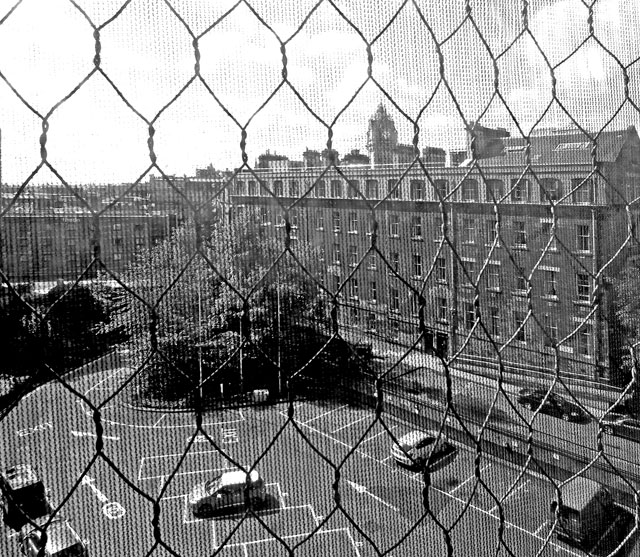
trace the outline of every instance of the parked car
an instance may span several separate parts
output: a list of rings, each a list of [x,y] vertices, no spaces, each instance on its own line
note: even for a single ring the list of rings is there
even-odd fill
[[[198,516],[202,515],[209,516],[217,512],[242,509],[247,501],[245,494],[247,487],[247,473],[242,469],[221,473],[210,480],[194,486],[189,497],[189,504],[194,515]],[[249,475],[248,494],[248,501],[251,508],[257,508],[266,501],[267,494],[264,481],[256,470],[252,470]]]
[[[48,517],[42,517],[35,520],[33,525],[28,523],[21,530],[19,536],[19,545],[22,553],[27,557],[89,557],[87,545],[80,537],[67,520],[56,518],[47,525]],[[46,527],[46,545],[43,539],[43,532]]]
[[[545,400],[548,391],[543,388],[524,388],[521,389],[517,400],[519,404],[528,409],[534,411],[539,408],[541,413],[550,415],[561,418],[566,421],[588,421],[590,416],[577,404],[555,393],[550,393]]]
[[[42,481],[33,467],[28,464],[16,464],[7,468],[0,473],[0,502],[3,512],[3,520],[11,528],[18,530],[31,519],[31,520],[48,515],[53,511],[48,498],[48,493]]]
[[[640,441],[640,418],[614,412],[607,412],[601,420],[602,428],[604,433],[622,437],[629,439],[629,440]]]
[[[392,445],[391,454],[397,463],[408,468],[433,471],[440,468],[453,461],[457,454],[457,448],[449,442],[444,433],[439,435],[437,431],[430,431],[414,430],[401,437]]]

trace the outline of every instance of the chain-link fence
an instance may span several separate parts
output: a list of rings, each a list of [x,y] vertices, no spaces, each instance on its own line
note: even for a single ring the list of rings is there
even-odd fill
[[[0,266],[3,338],[2,487],[6,554],[47,555],[636,555],[640,410],[636,386],[640,280],[637,225],[640,194],[640,139],[637,132],[638,6],[616,0],[339,2],[330,0],[276,6],[269,2],[206,3],[193,0],[99,2],[24,0],[0,6],[1,84]]]

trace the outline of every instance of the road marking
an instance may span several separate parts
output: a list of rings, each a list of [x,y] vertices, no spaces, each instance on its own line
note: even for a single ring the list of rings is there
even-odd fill
[[[465,485],[469,482],[475,479],[477,477],[474,475],[472,475],[463,482],[458,485],[450,491],[447,493],[452,494],[456,492],[456,491]],[[490,467],[492,465],[490,464],[485,465],[485,466],[480,468],[480,474]]]
[[[434,491],[450,497],[454,501],[466,507],[471,508],[494,519],[498,520],[498,517],[486,510],[447,492],[440,489],[433,485],[429,488]],[[338,444],[351,450],[353,447],[349,444],[333,437],[326,433],[312,426],[308,426],[306,422],[301,424],[319,435],[329,439]],[[534,534],[528,530],[515,524],[505,520],[504,524],[515,529],[532,536],[542,541],[547,539]],[[581,554],[574,552],[551,541],[548,545],[555,548],[559,548],[568,554],[577,557],[581,557]],[[370,457],[373,460],[390,468],[392,467],[377,459]],[[395,471],[403,475],[403,472],[399,469],[394,467]]]
[[[500,502],[500,503],[491,508],[489,512],[492,514],[498,509],[499,505],[506,503],[506,501],[512,497],[517,493],[527,486],[532,481],[528,478],[524,483],[519,486],[508,493]]]
[[[98,436],[94,433],[89,432],[85,432],[71,431],[71,435],[75,436],[76,437],[88,437],[97,438]],[[119,437],[115,436],[111,436],[103,435],[102,438],[103,439],[119,441],[120,439]]]
[[[538,536],[547,525],[547,521],[544,521],[536,530],[534,533],[534,535]]]
[[[94,493],[100,502],[104,503],[108,503],[108,498],[94,485],[95,479],[89,476],[85,476],[82,480],[81,483],[88,486]]]
[[[340,431],[365,420],[370,419],[369,415],[364,417],[356,420],[338,428],[334,430],[330,433],[336,433]]]
[[[16,431],[16,436],[22,437],[29,436],[42,431],[49,430],[53,430],[53,425],[49,422],[44,422],[31,427],[24,428]]]
[[[347,404],[346,404],[328,411],[318,415],[306,421],[302,422],[300,422],[302,425],[306,425],[311,422],[315,420],[319,419],[325,416],[338,411],[348,406]]]
[[[369,496],[396,512],[399,512],[399,509],[369,491],[367,487],[361,485],[351,481],[347,480],[346,479],[346,483],[356,491],[361,494],[364,494]]]
[[[112,520],[120,518],[126,514],[126,511],[122,505],[116,502],[110,502],[103,505],[102,510],[103,514],[108,518]]]
[[[158,427],[158,426],[162,420],[166,417],[166,414],[162,414],[161,417],[150,427]]]
[[[389,430],[386,429],[372,436],[366,438],[359,444],[361,445],[365,443],[367,443],[373,440],[382,435],[386,434],[390,431],[399,427],[397,426],[393,426],[387,429]]]

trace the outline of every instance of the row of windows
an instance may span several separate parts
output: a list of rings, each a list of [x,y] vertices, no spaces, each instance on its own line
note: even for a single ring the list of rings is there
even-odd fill
[[[559,270],[544,268],[538,268],[537,274],[541,279],[542,296],[557,298]],[[487,289],[500,292],[505,284],[501,273],[501,265],[489,262],[484,269],[483,274]],[[588,273],[578,272],[575,276],[575,293],[577,301],[589,303],[591,295],[591,280]],[[482,269],[472,260],[465,260],[461,269],[460,276],[461,287],[472,286],[478,281],[477,273]],[[445,256],[438,256],[435,260],[432,276],[436,282],[448,284],[448,276],[447,262]],[[410,259],[411,265],[411,275],[413,279],[423,278],[423,274],[427,269],[422,254],[412,254]],[[530,283],[524,275],[515,275],[514,293],[522,295],[527,293]],[[355,267],[361,261],[357,246],[352,245],[347,248],[347,261],[350,266]],[[343,262],[342,245],[337,243],[333,245],[332,264],[341,266]],[[399,273],[400,261],[400,252],[391,252],[387,260],[391,270]],[[378,270],[377,254],[368,254],[367,259],[367,269],[372,270]],[[321,259],[325,260],[324,249],[321,254]]]
[[[354,179],[346,181],[339,179],[325,180],[320,178],[311,187],[310,196],[317,198],[340,198],[355,199],[359,198],[376,199],[386,198],[395,200],[434,201],[442,199],[469,202],[496,202],[502,200],[519,203],[558,201],[568,195],[574,203],[587,204],[595,202],[595,192],[593,179],[575,178],[566,183],[557,178],[543,178],[538,181],[531,179],[514,177],[506,180],[498,179],[481,180],[473,178],[467,178],[459,182],[438,179],[431,181],[416,179],[407,180],[388,179],[384,190],[377,179],[360,180]],[[291,197],[299,197],[307,192],[298,181],[288,181],[288,193],[282,180],[275,180],[272,185],[272,193],[278,197],[284,197],[287,193]],[[262,188],[256,180],[243,181],[237,179],[234,189],[234,195],[269,196],[267,190]]]

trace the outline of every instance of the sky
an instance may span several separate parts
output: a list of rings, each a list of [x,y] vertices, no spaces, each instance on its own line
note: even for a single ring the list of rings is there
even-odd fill
[[[246,150],[250,166],[266,149],[299,160],[304,150],[325,148],[331,127],[334,147],[342,154],[356,148],[366,152],[367,121],[382,101],[394,119],[402,143],[412,143],[414,119],[419,124],[419,146],[464,147],[464,120],[508,128],[515,135],[537,129],[572,125],[564,109],[585,129],[618,129],[639,122],[639,112],[625,97],[622,66],[629,72],[629,99],[640,102],[640,40],[640,2],[625,0],[596,0],[593,9],[593,36],[589,35],[587,0],[528,0],[529,33],[523,33],[521,0],[470,0],[471,18],[465,16],[465,0],[281,0],[165,0],[36,0],[0,0],[0,129],[2,133],[2,182],[22,185],[41,163],[40,144],[43,118],[48,114],[47,161],[68,184],[133,182],[144,175],[150,164],[147,121],[153,121],[156,162],[166,174],[189,175],[210,164],[222,170],[242,165],[241,134],[246,127]],[[91,22],[100,29],[100,67],[108,79],[94,70],[95,44]],[[44,167],[31,179],[31,183],[60,183],[53,173]],[[198,37],[202,82],[195,77],[194,37]],[[289,83],[283,83],[281,41],[285,46]],[[439,75],[438,44],[443,57],[447,88]],[[371,45],[373,79],[368,79],[367,40]],[[497,69],[500,98],[495,95],[494,58]],[[552,72],[556,80],[556,102],[552,97]]]

